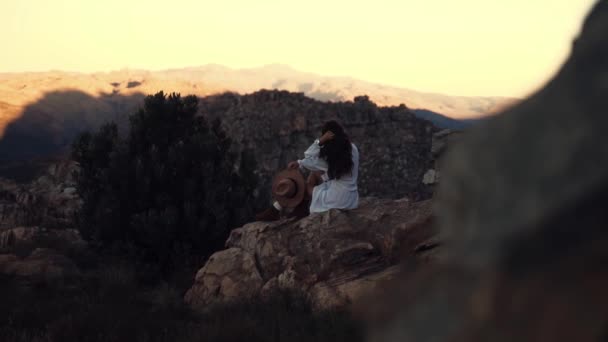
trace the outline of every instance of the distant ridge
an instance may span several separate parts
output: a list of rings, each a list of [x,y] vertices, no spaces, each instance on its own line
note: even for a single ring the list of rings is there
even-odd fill
[[[466,97],[420,92],[414,90],[369,82],[347,77],[325,76],[299,71],[287,65],[281,64],[271,64],[256,68],[233,69],[219,64],[210,64],[201,66],[155,71],[136,69],[127,69],[103,73],[99,72],[90,74],[58,71],[29,73],[0,73],[0,101],[19,107],[24,105],[23,100],[31,102],[42,92],[70,89],[86,92],[93,96],[103,93],[117,92],[127,96],[130,91],[123,86],[131,82],[140,82],[139,86],[130,89],[145,93],[152,93],[160,90],[173,91],[204,96],[220,92],[229,91],[245,94],[254,92],[261,89],[274,89],[301,92],[310,97],[323,101],[348,101],[359,95],[367,95],[374,102],[381,106],[395,106],[404,104],[410,108],[424,109],[455,119],[482,117],[500,110],[515,103],[518,99],[503,97]]]
[[[218,64],[211,64],[202,66],[158,71],[153,74],[170,79],[177,79],[192,82],[199,82],[204,81],[209,87],[230,91],[234,91],[242,94],[249,93],[262,89],[275,89],[301,92],[310,97],[324,101],[343,101],[352,100],[355,96],[366,95],[374,102],[381,106],[395,106],[404,104],[410,108],[417,108],[424,109],[453,118],[473,118],[482,117],[499,111],[517,102],[516,98],[500,97],[470,97],[421,92],[409,89],[369,82],[348,77],[330,76],[324,76],[312,73],[299,71],[287,65],[281,64],[271,64],[256,68],[232,69]]]
[[[158,71],[136,70],[129,69],[109,72],[85,73],[59,71],[23,73],[0,73],[0,140],[3,146],[0,150],[0,161],[23,160],[48,155],[42,151],[58,151],[60,147],[67,147],[77,132],[96,127],[109,120],[125,122],[128,115],[141,105],[143,96],[161,91],[192,94],[202,97],[227,92],[250,94],[262,89],[276,89],[299,93],[320,101],[333,102],[352,101],[356,96],[365,95],[379,106],[397,106],[404,104],[411,109],[417,108],[416,115],[432,122],[440,128],[463,128],[471,123],[460,119],[483,117],[514,103],[515,99],[495,97],[453,97],[445,95],[425,93],[362,81],[347,77],[329,77],[298,71],[286,65],[273,64],[262,67],[236,70],[220,65],[213,64],[204,66]],[[35,155],[26,151],[36,151]]]
[[[454,119],[428,110],[422,109],[414,109],[413,112],[418,117],[429,121],[439,128],[445,129],[462,130],[467,128],[475,124],[480,121],[486,118],[466,119]]]

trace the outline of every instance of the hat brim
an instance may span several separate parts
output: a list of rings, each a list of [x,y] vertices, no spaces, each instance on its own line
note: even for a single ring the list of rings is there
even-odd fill
[[[304,199],[306,192],[306,182],[302,173],[297,169],[288,169],[280,172],[276,175],[273,181],[272,186],[272,194],[274,198],[282,207],[293,208],[299,205]],[[276,194],[276,189],[279,182],[284,179],[291,179],[296,185],[296,192],[293,197],[288,197],[280,196]]]

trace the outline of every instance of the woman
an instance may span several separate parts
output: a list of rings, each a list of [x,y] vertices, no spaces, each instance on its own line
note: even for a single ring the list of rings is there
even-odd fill
[[[338,209],[355,209],[358,205],[359,197],[357,184],[359,163],[359,153],[357,147],[352,143],[340,125],[335,121],[329,121],[322,127],[322,136],[313,143],[304,153],[305,158],[288,163],[288,169],[305,169],[310,171],[307,183],[310,202],[309,213],[323,212],[333,208]],[[281,207],[277,201],[272,207],[255,217],[259,220],[278,220]]]

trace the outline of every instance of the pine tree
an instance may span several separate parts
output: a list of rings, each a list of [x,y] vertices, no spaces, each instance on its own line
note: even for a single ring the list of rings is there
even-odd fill
[[[73,142],[72,156],[82,167],[78,179],[78,190],[83,199],[79,225],[84,236],[103,247],[118,244],[134,246],[146,260],[157,262],[164,267],[170,267],[184,251],[200,256],[205,256],[222,247],[230,229],[244,223],[252,214],[252,191],[257,180],[254,175],[255,161],[248,155],[241,156],[241,165],[234,165],[236,158],[230,152],[231,141],[222,130],[220,121],[209,123],[197,114],[198,99],[193,96],[181,97],[177,94],[166,95],[162,92],[145,98],[144,106],[130,117],[129,130],[125,138],[120,138],[116,124],[103,125],[97,133],[83,133]]]

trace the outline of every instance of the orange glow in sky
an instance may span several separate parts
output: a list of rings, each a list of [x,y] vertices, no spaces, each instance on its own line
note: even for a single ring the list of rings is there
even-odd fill
[[[523,97],[540,86],[557,70],[568,54],[571,44],[594,0],[426,0],[377,0],[373,1],[319,0],[298,1],[286,0],[174,0],[170,1],[136,0],[10,0],[0,2],[0,72],[60,70],[90,72],[128,68],[159,69],[184,67],[215,63],[237,68],[283,63],[298,69],[325,75],[346,76],[418,90],[457,95],[490,95]]]

